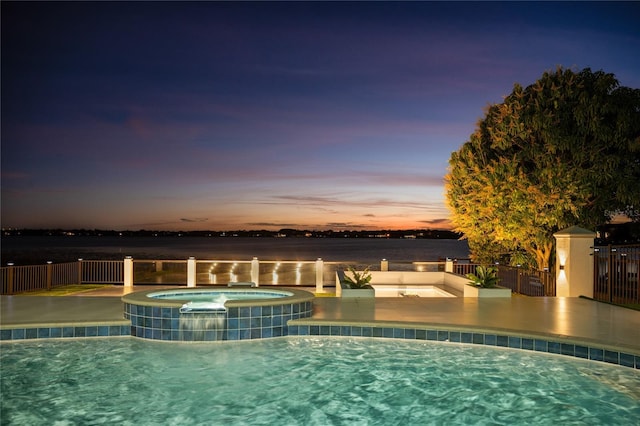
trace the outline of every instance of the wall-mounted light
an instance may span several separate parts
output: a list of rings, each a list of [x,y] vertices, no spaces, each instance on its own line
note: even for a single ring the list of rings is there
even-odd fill
[[[565,265],[559,265],[559,270],[564,270],[565,269]]]

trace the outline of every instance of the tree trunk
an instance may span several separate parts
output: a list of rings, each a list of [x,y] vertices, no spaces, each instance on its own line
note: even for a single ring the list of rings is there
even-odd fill
[[[535,256],[538,268],[541,271],[550,269],[550,258],[552,251],[553,243],[549,242],[541,246],[542,247],[537,247],[531,250]]]

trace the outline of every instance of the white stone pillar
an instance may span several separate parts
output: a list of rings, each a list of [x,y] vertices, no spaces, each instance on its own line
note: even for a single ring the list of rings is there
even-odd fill
[[[124,260],[123,272],[124,272],[123,284],[125,288],[131,289],[133,286],[133,258],[130,256],[126,256]]]
[[[445,265],[445,272],[452,273],[453,273],[453,267],[454,263],[452,259],[450,258],[446,258]]]
[[[189,257],[187,261],[187,287],[196,287],[196,261],[195,257]]]
[[[572,226],[554,234],[556,241],[556,297],[576,297],[583,296],[593,298],[594,276],[594,260],[592,254],[592,250],[596,233],[576,226]]]
[[[7,266],[7,294],[11,295],[12,293],[13,295],[14,287],[14,267],[15,269],[14,263],[8,261]]]
[[[52,284],[53,270],[53,266],[52,261],[47,261],[46,278],[46,286],[47,290],[51,290]]]
[[[80,258],[78,260],[78,273],[77,284],[82,284],[82,278],[83,276],[82,271],[83,267],[82,264],[83,260],[84,259]]]
[[[388,260],[386,259],[382,259],[380,267],[381,272],[382,271],[388,271]]]
[[[324,263],[322,259],[321,258],[317,258],[315,265],[316,281],[316,292],[318,293],[322,293],[324,292],[323,287],[323,277]]]
[[[257,257],[253,257],[252,261],[251,262],[251,281],[256,284],[255,285],[257,288],[259,285],[259,261]]]

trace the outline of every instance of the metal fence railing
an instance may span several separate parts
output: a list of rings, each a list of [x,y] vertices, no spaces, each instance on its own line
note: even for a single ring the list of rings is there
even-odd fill
[[[640,283],[639,279],[640,261],[640,245],[610,245],[594,247],[594,299],[602,301],[621,304],[640,304]]]
[[[78,281],[80,273],[80,266],[78,262],[66,262],[68,263],[54,264],[51,265],[51,287],[56,287],[64,285]]]
[[[65,284],[124,284],[125,262],[121,260],[79,260],[71,263],[24,266],[10,266],[0,268],[0,294],[13,294],[48,289]],[[335,286],[336,271],[349,265],[359,269],[369,267],[373,270],[381,270],[383,264],[391,270],[406,271],[444,271],[444,262],[422,262],[396,261],[392,263],[385,260],[378,265],[363,264],[356,262],[343,262],[323,261],[321,270],[317,271],[318,266],[317,261],[268,261],[259,261],[258,278],[260,285],[314,286],[318,284],[318,279],[326,288]],[[133,285],[184,285],[187,281],[187,260],[163,260],[133,259]],[[195,285],[215,285],[241,281],[251,281],[254,275],[252,271],[252,261],[224,260],[196,260]]]
[[[76,283],[94,283],[107,284],[122,283],[124,278],[123,261],[109,261],[87,260],[78,261],[80,268],[80,280]]]
[[[555,274],[551,273],[547,271],[529,270],[521,268],[505,266],[500,265],[498,268],[498,276],[501,278],[500,285],[511,289],[515,293],[531,296],[543,297],[544,296],[556,296],[556,291]]]
[[[79,260],[78,262],[29,266],[9,266],[0,268],[1,294],[12,294],[47,289],[66,284],[122,284],[124,280],[124,261]],[[291,285],[310,286],[317,285],[319,278],[324,286],[331,287],[335,286],[335,275],[336,271],[347,266],[344,262],[322,262],[321,270],[317,271],[317,261],[260,261],[257,275],[260,285]],[[157,260],[135,259],[133,263],[133,285],[184,285],[187,281],[187,260]],[[215,285],[238,281],[253,281],[252,261],[216,260],[196,260],[195,285]],[[498,265],[501,286],[510,288],[516,293],[532,296],[555,296],[555,276],[547,272],[526,270]],[[445,262],[393,262],[393,264],[384,263],[389,270],[408,271],[445,271]],[[637,266],[615,264],[630,274],[635,271],[636,289],[624,287],[624,291],[613,290],[612,294],[617,297],[619,293],[624,295],[637,297]],[[477,265],[464,261],[453,261],[453,273],[463,276],[474,271]],[[379,265],[349,264],[359,269],[369,267],[373,270],[380,270],[383,263]]]
[[[509,288],[515,293],[531,296],[556,296],[556,289],[555,274],[545,271],[530,270],[517,267],[512,267],[501,265],[494,265],[498,268],[499,286]],[[453,271],[456,274],[465,276],[470,273],[474,273],[478,265],[464,261],[460,262],[454,262]]]
[[[78,282],[79,274],[79,262],[71,262],[58,264],[48,263],[44,265],[24,266],[9,266],[0,268],[0,286],[1,294],[12,294],[45,289],[51,289],[59,286]]]

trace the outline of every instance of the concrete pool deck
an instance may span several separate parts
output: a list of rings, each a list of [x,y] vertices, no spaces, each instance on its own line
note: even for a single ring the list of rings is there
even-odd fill
[[[347,300],[329,297],[319,297],[313,301],[314,311],[312,318],[295,320],[296,324],[356,325],[384,327],[393,326],[426,326],[483,332],[490,331],[517,334],[522,336],[552,338],[564,341],[596,344],[634,354],[640,355],[640,312],[581,298],[545,298],[523,297],[484,299],[460,298],[378,298],[374,300],[359,299]],[[124,293],[123,286],[115,286],[64,296],[0,296],[0,328],[32,327],[42,325],[121,325],[129,322],[123,318],[123,304],[120,298]],[[175,286],[136,286],[133,291],[168,288],[179,288]]]

